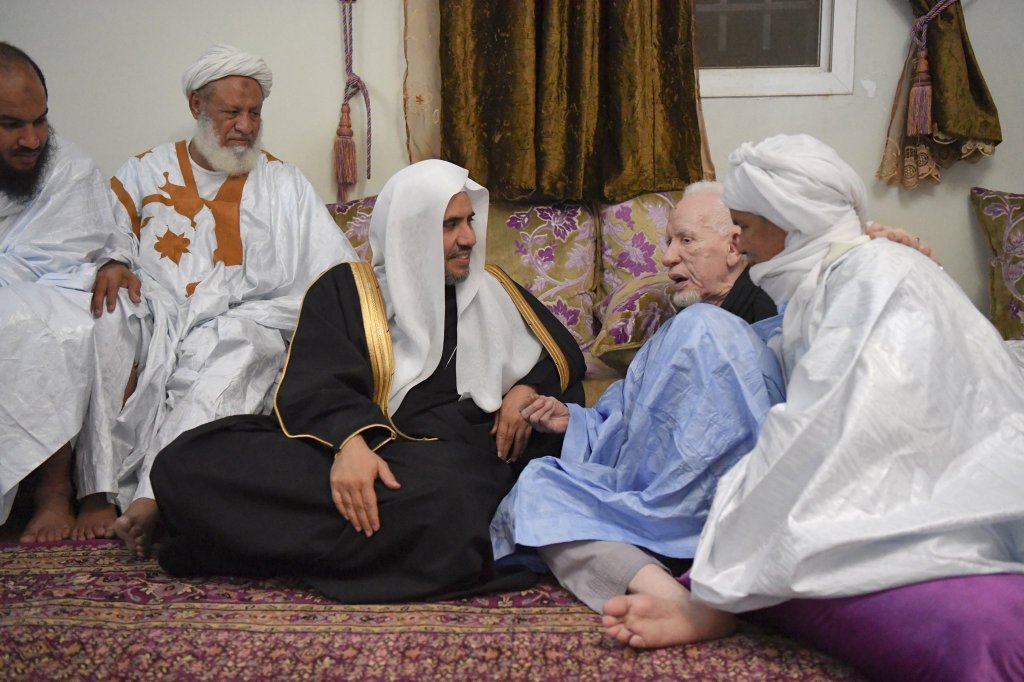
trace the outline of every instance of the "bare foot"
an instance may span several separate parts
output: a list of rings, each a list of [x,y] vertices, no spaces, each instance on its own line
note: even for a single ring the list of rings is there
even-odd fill
[[[65,540],[70,537],[74,516],[71,505],[70,495],[62,491],[48,491],[38,490],[35,496],[35,507],[34,514],[20,537],[19,542],[25,544],[41,542]]]
[[[112,538],[114,534],[114,524],[117,517],[114,505],[106,501],[106,496],[103,492],[85,496],[81,501],[79,512],[71,532],[72,539],[79,540],[102,538]]]
[[[114,532],[126,543],[128,550],[140,558],[148,555],[152,538],[159,516],[158,506],[153,498],[138,498],[130,504],[120,517],[114,522]]]
[[[606,629],[605,635],[636,648],[655,648],[719,638],[730,635],[735,630],[735,620],[733,616],[692,600],[687,592],[683,599],[673,599],[644,594],[634,594],[614,597],[605,603],[602,621]]]

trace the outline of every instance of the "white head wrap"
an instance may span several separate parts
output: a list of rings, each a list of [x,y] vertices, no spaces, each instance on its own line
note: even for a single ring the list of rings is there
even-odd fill
[[[442,160],[425,160],[407,167],[392,176],[379,194],[371,216],[369,235],[373,266],[385,300],[395,356],[389,411],[395,413],[408,391],[432,374],[441,360],[444,330],[444,270],[443,219],[450,199],[465,190],[475,211],[474,223],[477,242],[471,253],[469,277],[456,286],[458,318],[457,389],[463,399],[471,399],[486,412],[496,411],[509,388],[531,370],[541,356],[542,346],[532,335],[503,287],[484,271],[489,197],[487,190],[469,178],[467,170]]]
[[[216,44],[207,49],[182,75],[182,89],[187,98],[190,93],[213,81],[230,76],[240,76],[253,78],[259,83],[264,99],[269,97],[272,85],[272,72],[263,59],[228,45]]]
[[[850,241],[862,234],[862,222],[866,212],[866,189],[860,177],[832,148],[810,135],[776,135],[757,144],[744,143],[729,156],[730,169],[725,182],[723,201],[729,208],[762,216],[787,232],[784,250],[769,261],[754,265],[750,272],[752,280],[764,289],[779,304],[787,303],[800,284],[819,268],[832,243]]]

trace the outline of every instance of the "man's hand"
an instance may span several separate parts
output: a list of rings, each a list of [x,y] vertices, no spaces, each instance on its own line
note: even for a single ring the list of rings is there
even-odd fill
[[[496,441],[498,458],[507,463],[516,462],[522,454],[532,432],[532,428],[521,415],[521,410],[538,396],[535,389],[529,386],[517,385],[511,388],[503,398],[501,407],[495,416],[495,422],[490,432]]]
[[[339,512],[357,531],[365,533],[370,538],[380,527],[376,495],[374,489],[374,483],[378,477],[388,488],[399,489],[400,485],[385,461],[368,447],[364,439],[359,435],[348,441],[341,449],[335,458],[330,474],[330,484],[332,499]]]
[[[866,229],[866,233],[871,239],[881,238],[885,238],[915,249],[933,260],[934,262],[939,263],[938,259],[934,256],[931,247],[925,242],[918,237],[901,228],[897,228],[884,225],[877,223],[873,223]]]
[[[141,300],[141,283],[138,277],[123,263],[112,260],[103,265],[97,272],[94,284],[91,308],[95,317],[100,317],[103,312],[103,301],[106,300],[106,308],[108,312],[113,312],[116,306],[117,296],[120,288],[127,288],[131,301],[138,304]]]
[[[555,398],[548,396],[539,396],[521,410],[521,414],[531,427],[542,433],[551,433],[564,434],[567,430],[569,419],[569,411],[566,405]]]

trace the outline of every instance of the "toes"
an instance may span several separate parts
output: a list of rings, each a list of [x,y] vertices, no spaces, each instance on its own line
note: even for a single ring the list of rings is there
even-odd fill
[[[629,637],[627,642],[629,646],[636,648],[647,648],[644,639],[639,635],[635,634]]]

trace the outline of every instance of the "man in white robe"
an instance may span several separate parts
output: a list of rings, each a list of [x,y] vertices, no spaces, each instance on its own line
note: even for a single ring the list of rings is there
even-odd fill
[[[751,278],[786,307],[781,334],[768,342],[779,356],[787,382],[787,401],[770,409],[754,450],[721,479],[691,573],[694,599],[684,590],[665,599],[622,597],[606,603],[608,634],[636,646],[663,646],[708,637],[707,623],[721,623],[725,612],[743,612],[793,599],[857,595],[950,576],[1024,572],[1024,392],[1019,371],[997,332],[942,270],[921,254],[860,236],[866,193],[859,176],[830,148],[810,136],[776,136],[756,145],[745,144],[731,155],[724,200],[741,232],[741,246],[753,263]]]
[[[139,384],[115,425],[114,438],[122,453],[119,501],[123,511],[114,530],[135,553],[144,553],[159,515],[148,475],[156,454],[181,432],[224,416],[267,411],[267,398],[284,361],[285,351],[305,289],[318,275],[334,263],[358,258],[304,175],[297,168],[260,150],[261,110],[272,84],[272,74],[262,59],[228,46],[214,45],[186,70],[181,83],[197,128],[192,140],[161,145],[127,161],[112,179],[118,225],[133,236],[132,264],[142,277],[144,299],[152,311],[153,321],[145,330],[145,352],[140,364]]]
[[[134,340],[112,295],[108,314],[90,315],[90,298],[97,261],[120,245],[109,203],[107,182],[93,161],[71,143],[56,136],[49,127],[46,83],[37,65],[19,49],[0,42],[0,373],[4,384],[0,396],[0,525],[6,522],[21,481],[36,469],[33,514],[20,538],[24,542],[101,538],[111,533],[116,511],[111,503],[116,489],[116,470],[109,432],[121,404],[131,366]],[[74,490],[82,501],[76,517],[74,507]]]

